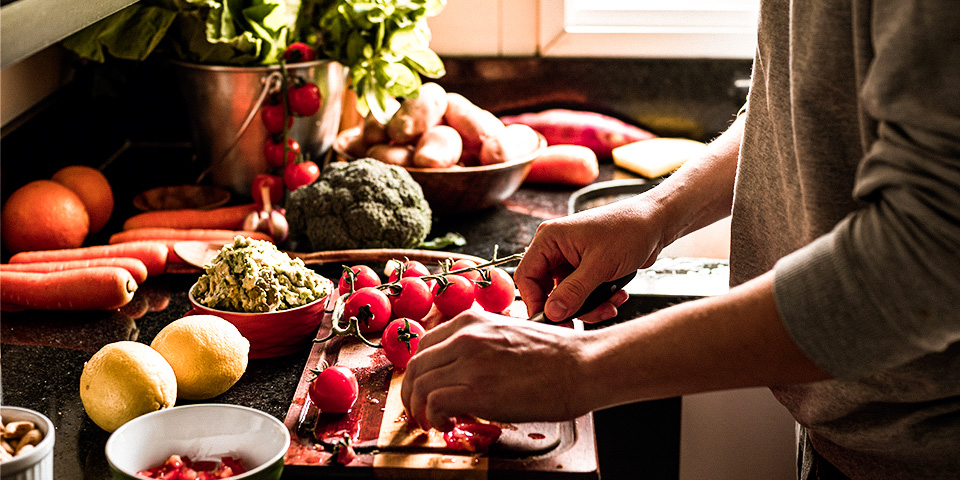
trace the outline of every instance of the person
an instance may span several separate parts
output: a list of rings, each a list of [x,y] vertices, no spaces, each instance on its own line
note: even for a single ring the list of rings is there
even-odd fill
[[[528,309],[559,320],[575,310],[594,286],[650,264],[670,241],[731,214],[731,289],[724,295],[691,301],[603,329],[584,331],[469,311],[427,333],[403,380],[402,399],[411,420],[424,427],[450,428],[453,417],[462,413],[506,422],[562,420],[617,404],[697,392],[767,385],[798,422],[798,478],[958,478],[960,474],[960,8],[952,1],[874,0],[815,2],[765,0],[761,4],[752,86],[744,113],[698,157],[649,191],[634,198],[542,223],[515,273],[518,288]],[[620,293],[581,320],[598,321],[612,317],[627,295]]]

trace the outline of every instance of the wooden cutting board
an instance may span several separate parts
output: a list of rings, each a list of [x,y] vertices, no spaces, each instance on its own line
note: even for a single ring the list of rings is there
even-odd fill
[[[504,433],[486,454],[471,454],[450,450],[437,430],[424,431],[407,423],[400,398],[400,389],[404,372],[393,367],[380,350],[365,345],[355,338],[337,339],[314,345],[286,420],[294,438],[286,462],[298,465],[328,463],[331,449],[346,434],[358,452],[369,452],[370,466],[392,469],[429,469],[486,470],[490,457],[515,459],[530,458],[548,453],[561,443],[562,431],[560,423],[534,423],[498,424]],[[357,375],[360,390],[358,400],[349,413],[336,415],[319,412],[309,399],[307,391],[312,374],[308,370],[323,363],[347,366]],[[434,309],[423,322],[427,330],[447,319]],[[325,337],[330,324],[328,312],[317,337]],[[525,314],[525,307],[518,301],[508,312],[519,308],[518,318]]]

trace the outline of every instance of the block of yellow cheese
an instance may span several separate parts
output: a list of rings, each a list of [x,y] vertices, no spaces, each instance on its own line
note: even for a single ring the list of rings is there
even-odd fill
[[[613,149],[612,154],[614,164],[648,178],[656,178],[674,171],[678,168],[688,159],[699,155],[707,145],[703,143],[685,138],[654,138],[631,143]]]

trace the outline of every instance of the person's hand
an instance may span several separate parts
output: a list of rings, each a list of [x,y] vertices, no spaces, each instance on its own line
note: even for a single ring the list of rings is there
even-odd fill
[[[580,307],[590,292],[603,282],[613,280],[641,268],[651,266],[662,247],[662,234],[651,219],[652,208],[638,197],[630,200],[588,210],[569,216],[543,222],[517,268],[514,277],[522,299],[530,313],[543,311],[549,320],[560,321],[569,317]],[[609,300],[591,312],[579,318],[589,323],[612,318],[617,314],[617,307],[627,300],[628,296],[622,289]]]
[[[585,333],[571,328],[541,324],[474,310],[469,310],[429,331],[421,340],[418,352],[407,366],[402,385],[401,396],[409,421],[425,429],[433,428],[448,430],[453,427],[453,418],[460,415],[469,415],[493,421],[511,422],[522,421],[557,421],[570,419],[589,411],[583,392],[590,392],[583,384],[582,363]]]

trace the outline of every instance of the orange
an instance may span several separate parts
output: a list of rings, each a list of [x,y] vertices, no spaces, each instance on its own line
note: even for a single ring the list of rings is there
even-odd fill
[[[37,180],[24,185],[12,194],[2,208],[0,230],[4,246],[12,253],[33,250],[45,250],[80,247],[89,232],[89,218],[83,203],[75,193],[66,187],[51,180]]]
[[[83,203],[89,216],[91,234],[99,232],[107,223],[113,211],[114,205],[114,199],[112,189],[105,176],[98,170],[89,166],[73,165],[59,169],[51,179],[65,186],[74,192]]]

